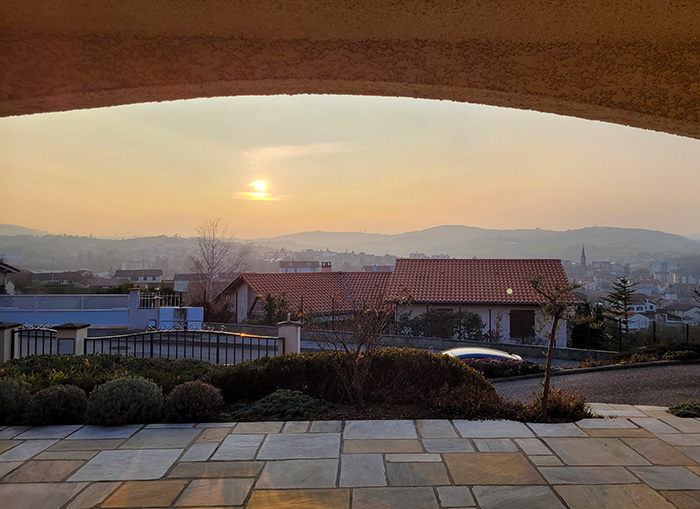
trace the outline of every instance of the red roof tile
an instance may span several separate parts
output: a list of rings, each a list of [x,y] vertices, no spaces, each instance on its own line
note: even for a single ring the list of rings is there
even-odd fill
[[[569,283],[560,260],[552,259],[398,259],[387,290],[387,297],[392,300],[402,299],[405,293],[401,290],[406,289],[414,302],[428,303],[533,304],[542,301],[529,283],[528,277],[532,274],[542,274],[545,288],[550,288],[555,284],[563,286]]]
[[[363,304],[372,305],[383,295],[389,273],[330,272],[320,273],[243,273],[224,291],[229,294],[242,284],[247,283],[258,297],[283,294],[294,309],[301,308],[302,298],[304,312],[329,313],[334,310],[339,313],[353,311],[356,307],[362,310]]]

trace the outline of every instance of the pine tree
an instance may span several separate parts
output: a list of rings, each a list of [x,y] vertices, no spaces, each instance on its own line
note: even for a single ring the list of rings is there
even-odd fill
[[[625,329],[625,338],[629,338],[629,320],[630,312],[628,308],[631,304],[631,296],[635,293],[634,288],[638,284],[623,276],[613,283],[613,290],[602,300],[608,304],[608,311],[620,320]],[[620,347],[622,344],[622,337],[620,337]]]

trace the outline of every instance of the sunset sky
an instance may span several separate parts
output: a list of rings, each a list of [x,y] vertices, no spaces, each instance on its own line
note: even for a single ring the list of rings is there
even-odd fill
[[[397,233],[444,224],[457,224],[500,229],[537,228],[563,230],[597,225],[648,228],[683,234],[700,234],[700,141],[620,126],[532,112],[449,102],[394,98],[330,96],[277,96],[204,99],[128,106],[0,119],[0,165],[5,185],[0,207],[0,223],[21,225],[57,233],[103,236],[193,235],[198,223],[221,216],[238,238],[254,238],[313,230]]]

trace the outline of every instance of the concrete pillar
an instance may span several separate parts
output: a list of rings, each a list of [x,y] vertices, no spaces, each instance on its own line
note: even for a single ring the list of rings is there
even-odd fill
[[[76,355],[81,355],[85,354],[85,339],[87,336],[87,331],[90,324],[84,323],[67,323],[54,327],[57,331],[58,349],[59,354]]]
[[[138,316],[140,301],[140,289],[131,289],[129,294],[128,309],[128,329],[133,330],[139,329]]]
[[[278,330],[278,337],[283,338],[284,340],[284,353],[300,353],[301,333],[301,323],[299,322],[288,320],[277,324]]]
[[[12,350],[13,332],[22,324],[10,322],[0,322],[0,363],[4,363],[12,358]]]

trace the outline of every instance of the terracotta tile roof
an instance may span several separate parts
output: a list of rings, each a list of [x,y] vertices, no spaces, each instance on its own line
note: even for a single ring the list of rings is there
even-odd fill
[[[241,274],[223,293],[231,293],[246,282],[258,297],[263,297],[268,294],[277,295],[285,294],[287,300],[293,308],[299,309],[303,300],[303,312],[329,313],[334,310],[339,313],[353,311],[356,303],[358,309],[362,308],[363,303],[371,304],[383,295],[389,274],[362,273],[356,272],[319,272],[317,273],[249,273]]]
[[[541,300],[528,281],[529,274],[542,274],[546,286],[556,284],[562,286],[569,283],[560,260],[556,259],[398,259],[387,290],[387,297],[395,301],[403,295],[402,289],[406,288],[414,302],[427,303],[518,304],[532,304],[537,303]],[[573,294],[570,301],[574,301]]]

